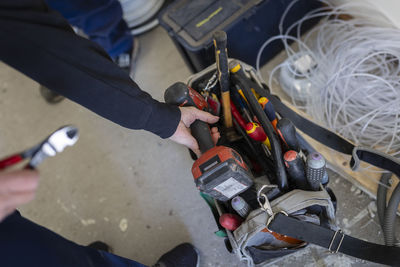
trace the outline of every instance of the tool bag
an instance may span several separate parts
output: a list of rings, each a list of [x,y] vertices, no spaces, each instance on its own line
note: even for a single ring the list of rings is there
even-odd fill
[[[335,225],[335,215],[336,199],[332,191],[327,187],[321,186],[320,191],[310,191],[295,189],[285,193],[270,201],[268,193],[276,187],[267,180],[259,186],[254,185],[257,191],[253,191],[259,207],[252,210],[238,228],[233,231],[223,229],[219,223],[219,216],[227,212],[224,203],[201,194],[210,206],[220,230],[216,234],[220,236],[225,236],[227,249],[238,256],[240,260],[247,261],[249,266],[262,263],[274,258],[283,256],[298,251],[310,243],[326,248],[331,252],[335,253],[339,252],[369,261],[395,266],[400,266],[400,248],[375,244],[346,235]],[[367,148],[357,147],[338,135],[312,122],[298,114],[281,102],[277,96],[271,94],[267,86],[263,84],[252,67],[240,61],[241,66],[252,82],[252,87],[259,96],[267,97],[281,118],[289,118],[298,129],[321,143],[342,153],[352,155],[350,166],[355,172],[362,161],[391,172],[400,177],[400,161],[383,153]],[[187,81],[187,85],[198,91],[216,84],[213,80],[216,72],[216,63],[202,71],[189,77]],[[311,154],[313,148],[297,133],[301,149]]]
[[[267,202],[263,203],[260,208],[251,212],[243,223],[233,233],[231,237],[230,242],[234,244],[234,253],[242,260],[247,261],[249,265],[258,264],[272,258],[279,257],[289,254],[305,247],[308,243],[288,240],[284,236],[281,238],[272,232],[268,230],[269,224],[273,219],[275,214],[282,214],[286,216],[292,216],[301,220],[320,225],[320,217],[312,214],[307,214],[306,209],[314,206],[323,207],[326,212],[323,216],[327,221],[328,227],[335,228],[335,210],[330,196],[324,188],[320,191],[315,191],[293,190],[269,203]]]

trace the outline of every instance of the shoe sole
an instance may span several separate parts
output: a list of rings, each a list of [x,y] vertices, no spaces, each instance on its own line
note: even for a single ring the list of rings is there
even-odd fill
[[[196,267],[200,267],[200,254],[199,250],[195,247],[193,247],[197,255],[197,260]]]
[[[41,85],[39,89],[41,95],[47,103],[52,104],[56,104],[60,102],[65,99],[65,97]]]

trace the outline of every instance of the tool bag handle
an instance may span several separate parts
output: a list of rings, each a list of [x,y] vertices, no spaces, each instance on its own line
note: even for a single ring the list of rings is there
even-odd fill
[[[338,230],[336,231],[310,223],[298,220],[278,212],[267,228],[278,233],[285,235],[327,248],[330,252],[335,253],[339,252],[362,259],[377,263],[393,266],[400,266],[400,247],[388,246],[372,243],[346,235],[342,231]]]

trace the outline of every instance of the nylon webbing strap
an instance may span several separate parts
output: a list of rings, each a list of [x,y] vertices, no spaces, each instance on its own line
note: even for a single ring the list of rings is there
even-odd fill
[[[303,117],[288,107],[275,96],[263,89],[257,88],[256,92],[262,96],[267,97],[272,103],[276,111],[283,117],[285,117],[291,120],[297,128],[319,142],[342,153],[351,155],[354,147],[355,146],[338,135],[322,127]]]
[[[396,247],[391,247],[372,243],[365,241],[346,235],[341,232],[337,232],[311,223],[300,221],[282,214],[278,213],[268,226],[269,229],[275,232],[326,248],[333,252],[339,252],[362,259],[392,266],[400,266],[400,248]]]
[[[367,148],[356,147],[351,143],[334,133],[320,126],[298,114],[287,106],[277,97],[269,93],[267,90],[254,86],[254,88],[260,95],[268,98],[271,102],[278,113],[283,117],[290,119],[297,128],[319,142],[337,151],[345,154],[352,155],[350,166],[354,171],[358,168],[360,161],[364,161],[379,168],[387,170],[395,174],[400,178],[400,161],[393,157],[375,150]]]
[[[373,165],[389,171],[395,174],[400,178],[400,161],[397,159],[384,153],[377,151],[372,149],[359,147],[355,147],[352,154],[352,158],[350,164],[353,170],[357,169],[360,163],[360,160],[362,160]]]

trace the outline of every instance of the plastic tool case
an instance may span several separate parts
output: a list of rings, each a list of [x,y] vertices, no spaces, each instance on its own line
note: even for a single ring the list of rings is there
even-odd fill
[[[177,0],[160,13],[159,22],[168,32],[192,72],[198,72],[215,62],[212,40],[212,33],[217,30],[223,30],[227,32],[229,57],[236,58],[255,67],[258,50],[266,40],[272,36],[279,34],[279,23],[282,16],[293,0],[203,0],[199,1],[193,0]],[[320,2],[312,0],[299,0],[290,8],[283,25],[283,30],[301,18],[307,13],[321,6]],[[262,65],[279,52],[282,48],[281,42],[275,41],[264,52],[261,59]],[[318,20],[306,22],[302,27],[303,31],[308,29]]]

